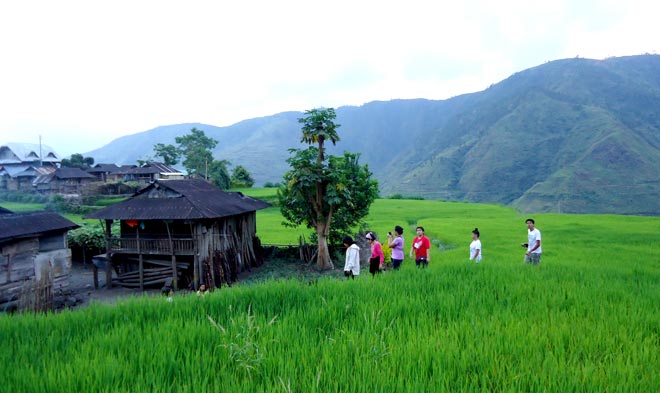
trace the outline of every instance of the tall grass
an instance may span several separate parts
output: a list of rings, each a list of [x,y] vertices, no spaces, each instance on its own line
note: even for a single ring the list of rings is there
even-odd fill
[[[16,202],[0,201],[0,207],[2,207],[16,213],[23,212],[27,212],[43,210],[46,204],[42,203],[32,203]]]
[[[280,280],[222,290],[203,297],[178,295],[171,303],[162,298],[139,297],[111,306],[95,304],[83,310],[52,315],[0,316],[0,356],[2,388],[12,392],[93,391],[242,391],[358,391],[655,391],[660,384],[660,254],[657,245],[660,219],[647,217],[589,216],[544,214],[533,216],[543,234],[543,258],[540,266],[524,265],[521,244],[526,238],[525,218],[512,210],[496,206],[427,201],[377,200],[367,221],[381,236],[397,224],[404,226],[407,248],[415,225],[424,225],[434,244],[429,269],[419,270],[406,258],[400,271],[389,271],[373,279],[364,274],[351,282],[329,276],[312,282]],[[276,231],[276,214],[261,210],[258,217],[259,233],[264,242],[295,242],[292,231]],[[476,225],[481,231],[485,257],[481,265],[467,261],[470,232]]]

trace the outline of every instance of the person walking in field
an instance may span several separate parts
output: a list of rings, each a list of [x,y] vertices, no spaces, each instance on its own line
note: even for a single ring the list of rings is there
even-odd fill
[[[360,249],[354,241],[351,236],[344,236],[342,241],[344,246],[346,247],[346,251],[344,273],[345,276],[354,279],[354,277],[360,274],[360,264],[359,253]]]
[[[528,229],[528,242],[521,245],[527,248],[527,251],[524,259],[525,263],[536,265],[540,264],[542,252],[541,241],[541,232],[535,226],[535,222],[533,218],[529,218],[525,221]]]
[[[482,259],[482,248],[480,240],[480,233],[477,227],[472,232],[472,241],[470,245],[470,261],[474,260],[476,263],[480,263]]]
[[[376,273],[380,273],[383,269],[384,260],[384,256],[381,243],[377,241],[375,234],[372,232],[368,232],[365,237],[366,237],[367,241],[371,246],[370,268],[370,272],[373,278]]]
[[[398,270],[399,269],[404,258],[404,239],[402,235],[403,231],[402,227],[398,225],[394,227],[395,236],[390,232],[388,232],[388,246],[392,251],[391,257],[392,261],[392,265],[394,270]]]
[[[429,238],[424,235],[424,229],[421,225],[416,228],[416,232],[417,236],[413,240],[411,248],[410,255],[412,257],[414,252],[415,256],[416,266],[421,268],[427,267],[430,260],[430,242]]]

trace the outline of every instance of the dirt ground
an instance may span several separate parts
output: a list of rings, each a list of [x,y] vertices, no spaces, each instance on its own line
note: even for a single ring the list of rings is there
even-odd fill
[[[72,266],[67,299],[65,301],[66,307],[73,308],[83,307],[89,305],[91,301],[95,301],[107,303],[114,303],[117,299],[133,295],[139,296],[142,292],[138,289],[118,287],[116,286],[110,289],[106,289],[106,285],[105,272],[99,272],[99,289],[94,288],[92,263],[84,264],[81,262],[73,262]],[[157,289],[149,289],[144,292],[152,294],[158,294],[161,292]]]
[[[78,261],[73,261],[68,289],[60,304],[56,305],[56,309],[71,308],[75,309],[85,307],[93,301],[113,304],[119,299],[133,295],[138,296],[144,294],[137,288],[126,288],[115,286],[110,289],[106,289],[105,272],[99,271],[99,289],[94,289],[93,276],[93,269],[91,263],[84,264]],[[321,272],[317,271],[313,265],[303,263],[296,259],[274,258],[267,258],[263,265],[240,274],[238,280],[234,285],[250,285],[270,279],[285,279],[292,278],[311,281],[323,276],[342,277],[341,266],[332,270]],[[154,296],[161,296],[160,288],[149,288],[143,293]]]

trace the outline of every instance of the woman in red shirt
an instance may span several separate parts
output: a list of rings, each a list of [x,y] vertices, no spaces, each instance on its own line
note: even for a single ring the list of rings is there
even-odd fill
[[[416,229],[417,236],[413,239],[410,254],[411,258],[414,250],[415,256],[416,266],[424,268],[428,266],[428,262],[430,261],[430,242],[429,238],[424,235],[424,229],[422,226],[418,226]]]

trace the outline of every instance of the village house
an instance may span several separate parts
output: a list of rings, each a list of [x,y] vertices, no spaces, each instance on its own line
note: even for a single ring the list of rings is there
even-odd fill
[[[95,165],[91,168],[87,169],[88,173],[96,177],[97,181],[102,182],[112,182],[123,181],[126,172],[138,166],[134,165],[125,165],[119,166],[115,164],[104,164],[100,163]]]
[[[32,182],[37,176],[46,174],[52,172],[62,160],[53,149],[46,145],[23,143],[8,143],[0,147],[0,191],[24,191],[28,192],[33,190]]]
[[[50,147],[44,144],[16,143],[9,143],[0,146],[0,165],[6,168],[11,167],[19,167],[21,171],[31,165],[42,166],[47,165],[56,167],[61,161],[59,155]]]
[[[106,244],[106,254],[95,258],[95,263],[106,271],[106,283],[144,289],[148,285],[160,285],[169,281],[176,287],[189,287],[197,289],[202,282],[209,288],[219,287],[223,282],[230,283],[235,281],[237,274],[261,263],[260,244],[256,234],[256,211],[268,207],[267,203],[236,192],[224,192],[202,180],[157,180],[140,190],[130,198],[90,214],[85,217],[105,220]],[[112,233],[113,221],[119,221],[119,233]],[[112,279],[113,268],[118,276]]]
[[[180,180],[185,178],[185,175],[174,168],[163,163],[155,162],[149,162],[151,163],[146,163],[138,167],[131,168],[127,170],[121,171],[117,174],[123,175],[123,181],[134,181],[148,183],[157,180]]]
[[[92,167],[86,170],[90,174],[96,177],[96,180],[102,182],[113,181],[112,176],[119,171],[120,168],[114,164],[97,164]]]
[[[6,311],[18,308],[49,309],[52,304],[53,298],[61,294],[68,287],[71,265],[71,253],[67,243],[67,232],[79,226],[56,213],[46,211],[23,213],[14,213],[6,209],[0,208],[0,311]]]
[[[34,189],[39,192],[44,193],[75,194],[80,194],[84,186],[92,182],[96,181],[96,177],[79,168],[61,167],[52,172],[45,175],[37,176],[32,182]]]

